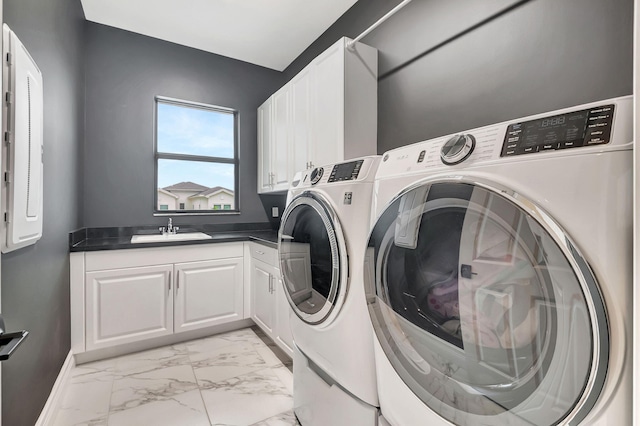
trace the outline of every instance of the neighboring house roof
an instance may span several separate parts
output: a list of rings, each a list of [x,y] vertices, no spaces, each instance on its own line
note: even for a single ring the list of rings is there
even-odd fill
[[[170,192],[165,190],[166,189],[159,188],[158,191],[159,192],[164,194],[176,198],[174,199],[178,199],[179,197],[179,196],[174,194]]]
[[[193,198],[202,197],[208,198],[221,192],[225,192],[233,196],[234,192],[226,188],[219,186],[214,186],[216,187],[208,188],[200,192],[189,197],[189,198]]]
[[[182,182],[163,188],[164,190],[169,191],[194,191],[200,192],[209,189],[208,187],[194,183],[195,182],[186,181],[188,182]]]

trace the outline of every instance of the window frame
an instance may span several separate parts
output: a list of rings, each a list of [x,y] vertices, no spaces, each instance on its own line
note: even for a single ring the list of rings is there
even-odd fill
[[[235,215],[240,214],[239,179],[239,111],[235,109],[196,102],[160,96],[155,96],[153,104],[153,142],[154,164],[154,195],[153,216],[188,215]],[[234,202],[235,208],[232,210],[160,210],[158,207],[158,162],[162,159],[203,162],[222,164],[234,164]],[[230,158],[185,154],[167,153],[158,151],[158,106],[160,103],[174,105],[184,107],[229,114],[233,115],[234,125],[234,157]]]

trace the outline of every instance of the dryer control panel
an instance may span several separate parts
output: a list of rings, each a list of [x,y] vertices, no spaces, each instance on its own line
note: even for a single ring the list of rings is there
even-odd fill
[[[507,129],[502,149],[501,156],[507,156],[534,153],[542,151],[572,148],[602,144],[607,144],[610,139],[615,105],[609,104],[592,108],[539,118],[534,120],[526,121],[510,124]]]
[[[328,179],[328,183],[340,181],[355,180],[358,176],[364,160],[361,159],[359,160],[345,163],[335,164],[332,169],[331,173]]]

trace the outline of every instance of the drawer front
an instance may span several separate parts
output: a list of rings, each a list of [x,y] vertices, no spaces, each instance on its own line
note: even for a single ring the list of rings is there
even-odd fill
[[[272,266],[277,267],[278,265],[278,254],[276,249],[272,248],[256,243],[251,243],[250,248],[251,258],[259,260]]]

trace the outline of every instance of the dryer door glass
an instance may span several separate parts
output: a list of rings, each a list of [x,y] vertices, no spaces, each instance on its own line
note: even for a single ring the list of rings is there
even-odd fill
[[[397,373],[411,390],[430,408],[451,422],[461,425],[513,425],[518,424],[553,425],[568,417],[581,420],[594,403],[603,385],[608,359],[608,339],[605,309],[594,278],[586,264],[561,228],[532,203],[516,194],[477,180],[467,183],[459,178],[454,181],[435,181],[416,186],[397,197],[381,215],[371,234],[367,251],[365,282],[370,315],[380,344]]]
[[[317,194],[305,193],[292,200],[284,212],[279,237],[279,251],[281,271],[287,297],[295,313],[307,323],[316,324],[324,321],[332,312],[341,293],[341,279],[342,263],[340,245],[341,233],[338,221],[329,204]]]

